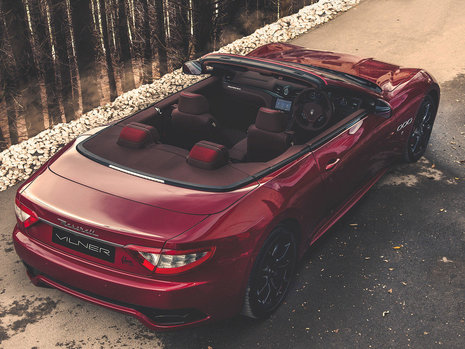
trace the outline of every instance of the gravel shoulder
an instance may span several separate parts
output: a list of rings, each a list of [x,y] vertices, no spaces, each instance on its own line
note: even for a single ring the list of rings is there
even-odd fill
[[[268,321],[254,322],[239,317],[218,324],[168,333],[153,333],[132,318],[83,302],[52,289],[36,288],[29,282],[11,244],[11,233],[14,223],[13,202],[16,186],[0,193],[0,348],[35,347],[42,348],[55,346],[67,348],[96,347],[118,347],[215,348],[332,348],[350,347],[379,348],[399,347],[428,348],[433,347],[462,348],[465,335],[465,122],[465,36],[465,9],[458,0],[365,0],[357,7],[293,41],[307,47],[353,53],[407,65],[424,67],[439,79],[442,91],[442,98],[429,149],[423,158],[416,164],[396,166],[340,221],[306,254],[286,303]]]

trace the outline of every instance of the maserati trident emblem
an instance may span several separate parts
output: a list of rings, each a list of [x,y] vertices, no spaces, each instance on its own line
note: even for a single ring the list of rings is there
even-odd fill
[[[96,234],[94,229],[89,228],[85,228],[81,226],[70,223],[65,220],[58,218],[57,219],[61,224],[67,228],[71,229],[75,231],[80,232],[94,236],[98,237],[98,234]]]

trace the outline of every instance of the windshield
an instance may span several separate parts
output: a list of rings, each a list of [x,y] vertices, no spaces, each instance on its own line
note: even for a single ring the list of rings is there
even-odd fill
[[[317,71],[320,76],[334,80],[354,83],[361,86],[366,87],[380,93],[383,91],[379,86],[372,82],[362,78],[347,73],[341,72],[327,68],[320,67],[312,65],[297,63],[292,62],[288,64],[310,68]]]

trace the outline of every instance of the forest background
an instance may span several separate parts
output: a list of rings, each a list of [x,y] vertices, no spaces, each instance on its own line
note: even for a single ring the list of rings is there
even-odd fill
[[[72,121],[89,110],[114,100],[120,94],[152,81],[166,73],[178,68],[186,60],[203,55],[252,32],[266,24],[293,13],[318,0],[0,0],[0,151],[59,123]]]

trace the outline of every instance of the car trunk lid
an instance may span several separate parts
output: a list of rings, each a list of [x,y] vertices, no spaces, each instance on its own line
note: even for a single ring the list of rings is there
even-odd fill
[[[174,186],[143,178],[119,171],[94,161],[78,153],[74,145],[59,157],[56,161],[49,166],[50,170],[60,176],[87,187],[122,198],[157,208],[175,212],[196,215],[207,215],[217,213],[226,209],[249,192],[259,185],[255,182],[233,191],[225,192],[210,192]]]
[[[137,254],[127,248],[127,245],[161,249],[166,241],[188,230],[206,218],[208,215],[187,214],[157,207],[101,191],[65,178],[47,170],[38,177],[19,195],[21,202],[36,213],[39,218],[39,222],[26,229],[31,237],[55,248],[90,261],[124,270],[138,273],[147,274],[147,270],[140,265],[137,260]]]

